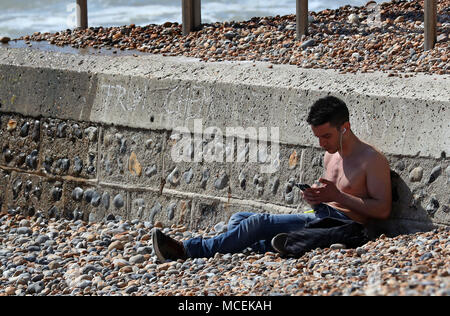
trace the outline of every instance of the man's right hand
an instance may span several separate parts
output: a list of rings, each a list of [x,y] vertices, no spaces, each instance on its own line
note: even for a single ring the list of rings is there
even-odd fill
[[[319,188],[320,186],[316,183],[314,183],[311,187],[311,189],[308,189],[304,191],[299,191],[301,192],[301,196],[303,200],[307,202],[311,207],[313,207],[318,204],[316,201],[313,201],[309,199],[308,198],[306,194],[305,196],[305,192],[309,190],[311,190],[315,188]]]

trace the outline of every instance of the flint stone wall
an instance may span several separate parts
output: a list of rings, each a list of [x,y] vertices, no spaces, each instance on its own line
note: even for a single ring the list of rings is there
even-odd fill
[[[182,225],[192,229],[210,227],[240,211],[291,213],[307,208],[299,198],[299,189],[291,185],[295,181],[313,183],[323,172],[323,155],[305,120],[309,107],[317,98],[332,94],[345,100],[350,109],[352,127],[356,134],[385,153],[391,164],[394,187],[394,210],[389,221],[372,223],[373,231],[391,234],[410,232],[450,224],[450,165],[447,156],[450,152],[450,76],[419,76],[411,78],[389,78],[383,73],[340,75],[333,71],[280,66],[269,69],[265,63],[219,63],[204,64],[192,59],[155,56],[121,57],[71,55],[22,49],[0,48],[0,207],[3,212],[41,213],[47,216],[98,221],[114,216],[129,220],[138,219],[148,222],[149,226],[160,220],[165,226]],[[175,128],[184,126],[208,149],[215,137],[194,134],[195,119],[202,119],[203,129],[213,127],[225,133],[227,127],[267,129],[268,149],[255,154],[251,149],[252,135],[247,135],[244,147],[239,147],[240,139],[234,136],[223,141],[223,148],[231,162],[222,162],[190,161],[174,162],[170,154],[183,137]],[[279,155],[274,155],[277,143],[271,141],[271,126],[279,129]],[[265,175],[260,167],[268,164],[279,168],[275,173]],[[195,157],[195,150],[184,152],[187,158]]]

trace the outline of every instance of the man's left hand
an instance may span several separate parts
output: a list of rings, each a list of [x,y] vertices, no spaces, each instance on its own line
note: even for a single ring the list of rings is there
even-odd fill
[[[316,188],[312,188],[305,190],[304,195],[307,200],[316,204],[322,203],[337,202],[341,193],[334,183],[326,179],[320,178],[319,182],[323,184],[323,186]]]

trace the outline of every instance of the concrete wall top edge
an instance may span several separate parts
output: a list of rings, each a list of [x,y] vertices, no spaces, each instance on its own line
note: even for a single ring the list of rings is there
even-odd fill
[[[280,87],[291,89],[326,91],[333,93],[357,93],[365,95],[395,97],[450,102],[450,75],[435,75],[417,74],[413,77],[405,78],[388,77],[386,73],[379,73],[339,74],[336,70],[314,69],[304,69],[289,65],[274,65],[269,70],[268,63],[258,62],[231,62],[209,63],[200,62],[196,59],[183,57],[166,57],[159,55],[137,56],[112,56],[77,55],[42,51],[30,49],[6,48],[0,46],[0,64],[25,66],[96,73],[108,75],[141,76],[148,78],[206,81],[217,81],[227,83],[247,84],[255,86]]]

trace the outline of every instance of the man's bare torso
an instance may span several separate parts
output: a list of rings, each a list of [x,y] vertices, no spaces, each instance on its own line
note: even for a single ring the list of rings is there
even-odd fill
[[[371,198],[368,192],[366,180],[367,168],[371,168],[368,162],[373,159],[384,159],[384,157],[381,153],[371,146],[362,142],[357,151],[350,157],[342,158],[339,153],[331,154],[325,153],[324,163],[325,171],[325,178],[333,182],[339,190],[354,196],[362,198]],[[361,223],[367,223],[368,217],[348,209],[336,202],[330,202],[329,205],[338,209],[345,213],[349,217],[354,220]]]

